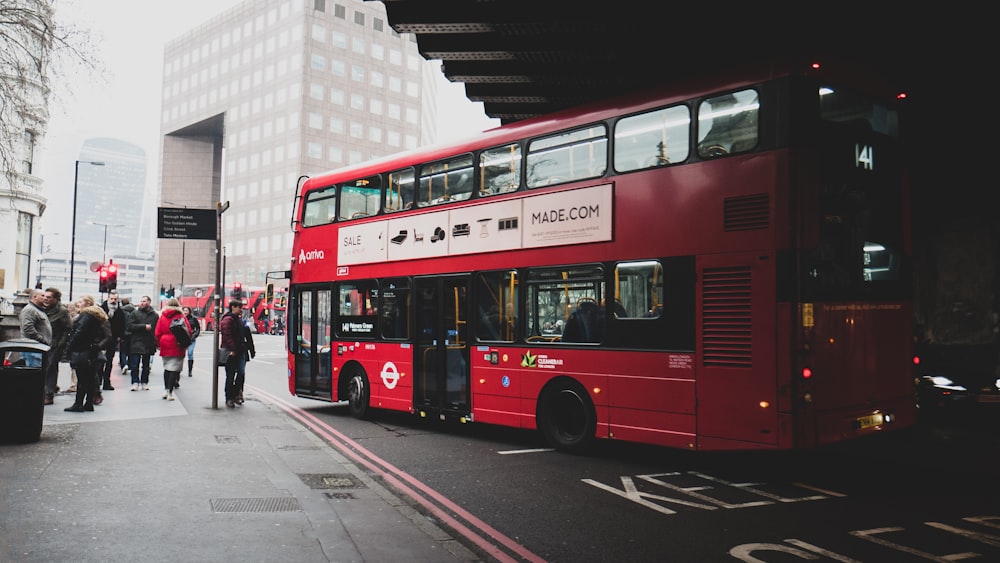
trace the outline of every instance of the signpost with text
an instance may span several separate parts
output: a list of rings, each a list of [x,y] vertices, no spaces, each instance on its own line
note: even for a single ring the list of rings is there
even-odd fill
[[[217,240],[217,214],[216,209],[169,208],[163,207],[158,207],[158,239],[182,239]]]

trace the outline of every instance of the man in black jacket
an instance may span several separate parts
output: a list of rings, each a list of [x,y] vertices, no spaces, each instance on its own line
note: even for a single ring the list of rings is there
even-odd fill
[[[64,356],[69,335],[72,328],[72,321],[67,308],[61,301],[62,293],[58,288],[50,287],[45,290],[46,313],[49,319],[52,330],[52,341],[45,373],[45,386],[44,405],[50,405],[54,403],[54,397],[57,387],[60,362]]]
[[[156,353],[157,345],[154,332],[159,316],[151,306],[151,300],[149,296],[142,296],[139,305],[129,316],[128,326],[131,339],[129,361],[129,369],[133,391],[149,389],[149,381],[151,357]]]
[[[105,351],[107,360],[104,364],[101,375],[102,390],[114,390],[110,380],[110,375],[114,362],[115,354],[124,335],[128,321],[128,313],[119,305],[119,296],[114,289],[109,294],[108,299],[103,303],[101,307],[107,314],[112,336],[112,341],[109,346]]]

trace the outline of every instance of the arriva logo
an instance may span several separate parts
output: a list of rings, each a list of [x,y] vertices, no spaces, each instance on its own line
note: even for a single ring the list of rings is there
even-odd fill
[[[319,249],[315,249],[308,252],[301,250],[298,259],[298,263],[302,264],[310,260],[320,260],[324,259],[324,254],[323,250]]]

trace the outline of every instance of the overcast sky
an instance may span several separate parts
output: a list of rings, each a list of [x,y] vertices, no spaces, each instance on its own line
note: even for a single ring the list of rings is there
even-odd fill
[[[59,239],[68,247],[70,237],[61,233],[71,217],[74,164],[85,139],[101,137],[118,138],[142,147],[147,153],[147,190],[155,194],[157,180],[163,44],[244,0],[172,0],[168,3],[128,0],[55,0],[60,21],[72,21],[77,28],[90,30],[94,44],[94,54],[108,71],[104,77],[74,76],[55,85],[47,134],[36,155],[36,174],[43,179],[48,208],[42,218],[42,233],[60,233]],[[481,104],[473,104],[464,97],[464,85],[450,83],[441,75],[439,82],[439,107],[449,109],[438,114],[448,116],[449,122],[439,124],[440,141],[467,136],[499,123],[485,118]],[[440,64],[435,61],[430,65],[436,69]]]

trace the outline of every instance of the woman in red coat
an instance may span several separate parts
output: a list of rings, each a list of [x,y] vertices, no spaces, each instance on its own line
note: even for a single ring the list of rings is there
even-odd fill
[[[164,386],[165,390],[163,398],[167,400],[174,400],[173,390],[178,386],[180,374],[182,370],[184,356],[186,351],[186,347],[181,347],[170,329],[171,322],[176,318],[181,318],[190,334],[191,328],[180,307],[177,299],[171,298],[166,303],[157,322],[154,333],[164,365]]]

